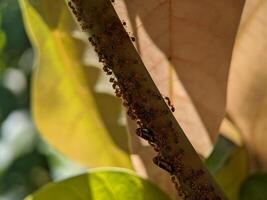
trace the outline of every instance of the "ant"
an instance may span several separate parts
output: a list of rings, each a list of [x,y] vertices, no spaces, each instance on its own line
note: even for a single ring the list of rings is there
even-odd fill
[[[164,98],[167,102],[167,104],[170,108],[172,112],[175,112],[175,107],[173,106],[169,97],[164,96]]]
[[[154,165],[155,164],[159,166],[159,167],[167,171],[171,174],[175,173],[174,172],[174,170],[170,163],[167,161],[161,156],[157,156],[153,158]]]
[[[156,139],[154,134],[153,131],[150,130],[146,128],[139,128],[136,130],[136,134],[140,137],[152,143],[156,143]]]

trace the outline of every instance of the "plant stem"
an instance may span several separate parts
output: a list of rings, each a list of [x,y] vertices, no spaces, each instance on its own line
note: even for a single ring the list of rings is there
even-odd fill
[[[83,31],[87,33],[90,43],[94,46],[95,50],[99,57],[99,61],[104,64],[104,70],[107,74],[112,76],[110,80],[117,96],[122,98],[123,105],[127,107],[130,118],[136,121],[138,125],[137,134],[148,141],[154,148],[158,152],[158,156],[153,159],[154,163],[169,172],[173,181],[176,186],[180,196],[184,199],[191,200],[223,200],[227,199],[208,171],[205,168],[201,160],[171,112],[174,108],[170,109],[154,83],[136,50],[132,43],[136,40],[129,36],[125,30],[121,21],[115,11],[112,4],[109,0],[70,0],[68,4]]]

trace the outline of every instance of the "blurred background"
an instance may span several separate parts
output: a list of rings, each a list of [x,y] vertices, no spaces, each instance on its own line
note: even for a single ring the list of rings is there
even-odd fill
[[[86,170],[62,156],[40,138],[33,122],[30,109],[30,82],[31,78],[34,54],[30,43],[25,32],[19,5],[17,0],[1,0],[0,3],[0,200],[20,200],[27,195],[52,180],[58,180]]]

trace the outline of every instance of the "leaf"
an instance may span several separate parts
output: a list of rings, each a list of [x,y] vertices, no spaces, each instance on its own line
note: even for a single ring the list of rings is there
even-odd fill
[[[229,199],[234,200],[238,200],[238,192],[239,192],[242,181],[245,179],[249,172],[249,168],[248,159],[245,147],[240,147],[235,150],[229,159],[226,163],[224,167],[215,174],[215,178],[223,190],[229,198]]]
[[[175,117],[184,130],[188,138],[195,148],[202,156],[207,157],[212,150],[212,142],[208,135],[209,133],[213,141],[218,133],[218,129],[225,112],[226,87],[227,85],[229,65],[231,58],[233,45],[244,1],[210,1],[200,2],[194,1],[148,0],[144,1],[140,0],[115,1],[115,7],[120,17],[127,25],[126,29],[136,37],[136,46],[144,62],[154,81],[159,88],[162,94],[170,97],[176,108]],[[148,177],[159,185],[167,192],[175,197],[175,190],[171,185],[170,181],[167,175],[156,168],[148,159],[154,155],[152,148],[142,141],[137,138],[134,133],[135,128],[129,125],[132,132],[131,140],[132,152],[132,159],[136,170],[143,175]],[[225,10],[229,11],[229,15],[224,15]]]
[[[49,184],[37,192],[25,199],[28,200],[48,200],[46,199],[69,200],[83,199],[90,200],[104,200],[108,199],[113,200],[155,200],[170,200],[168,196],[161,191],[154,185],[147,181],[137,176],[132,172],[127,170],[117,169],[103,169],[101,170],[93,170],[86,174],[81,175],[61,182]]]
[[[33,112],[37,126],[44,137],[53,145],[62,152],[74,159],[88,166],[112,166],[131,167],[127,144],[127,137],[125,128],[117,123],[120,116],[120,107],[117,100],[113,96],[103,93],[98,93],[95,89],[95,84],[100,77],[99,69],[83,64],[83,58],[85,50],[90,52],[90,49],[85,49],[84,43],[80,40],[74,38],[75,32],[77,28],[67,8],[64,1],[44,0],[20,0],[21,6],[28,33],[35,48],[36,56],[36,68],[34,74],[32,90]]]
[[[6,36],[4,31],[0,30],[0,52],[1,54],[6,44]]]
[[[229,140],[222,136],[220,136],[211,155],[209,156],[205,162],[205,163],[207,167],[211,173],[216,174],[225,164],[233,152],[236,148],[236,146]]]
[[[240,200],[266,200],[267,198],[267,189],[266,191],[267,185],[267,174],[265,173],[260,173],[252,175],[246,179],[242,185],[242,187],[240,193]]]
[[[11,64],[9,65],[15,65],[17,60],[22,54],[25,50],[27,48],[29,48],[29,41],[25,32],[24,26],[22,20],[21,11],[19,5],[18,0],[1,0],[0,5],[2,8],[3,15],[2,16],[2,27],[7,37],[5,52],[6,56],[8,56],[8,60]]]
[[[220,136],[213,152],[207,160],[205,161],[206,165],[226,194],[230,200],[238,200],[238,197],[241,184],[247,176],[249,172],[249,168],[248,157],[246,150],[244,146],[237,146],[228,139],[222,136]]]
[[[0,86],[0,100],[1,98],[0,105],[0,124],[11,112],[17,108],[17,104],[15,95],[9,90],[6,88],[2,86]]]
[[[14,159],[10,166],[5,170],[3,174],[0,175],[0,195],[2,199],[23,199],[27,194],[34,192],[38,188],[44,185],[49,183],[51,181],[50,172],[47,165],[46,157],[35,150],[36,151],[31,151]],[[1,165],[5,162],[1,159]]]
[[[240,129],[242,133],[247,145],[250,150],[252,164],[254,168],[267,168],[267,149],[266,147],[267,137],[266,133],[267,129],[267,66],[266,58],[267,44],[267,2],[258,0],[248,0],[245,10],[237,40],[233,58],[232,69],[230,74],[229,83],[228,106],[228,110],[229,114],[233,120]]]
[[[231,1],[225,0],[218,1],[208,0],[204,2],[193,0],[182,1],[184,0],[125,0],[123,1],[115,1],[115,7],[122,20],[126,21],[128,25],[127,29],[134,34],[137,40],[136,46],[144,62],[154,81],[159,88],[162,94],[170,97],[177,110],[174,114],[176,118],[195,147],[202,155],[208,156],[212,148],[212,144],[211,140],[215,140],[218,133],[219,126],[225,113],[226,91],[229,67],[231,59],[233,45],[244,1],[244,0]]]

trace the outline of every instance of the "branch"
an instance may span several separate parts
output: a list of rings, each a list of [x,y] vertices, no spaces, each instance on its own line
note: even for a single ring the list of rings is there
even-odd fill
[[[124,106],[128,109],[127,113],[131,119],[135,120],[139,127],[136,131],[137,135],[148,141],[159,154],[153,160],[155,164],[169,172],[174,183],[181,197],[188,200],[220,200],[227,199],[203,164],[201,160],[171,112],[174,108],[168,98],[163,97],[152,80],[133,44],[135,38],[129,36],[123,27],[125,24],[121,22],[114,9],[112,3],[108,0],[72,0],[67,3],[76,18],[83,31],[88,33],[88,40],[94,47],[100,61],[104,65],[103,70],[111,77],[110,80],[117,96],[121,98]],[[167,100],[167,105],[164,101]]]

